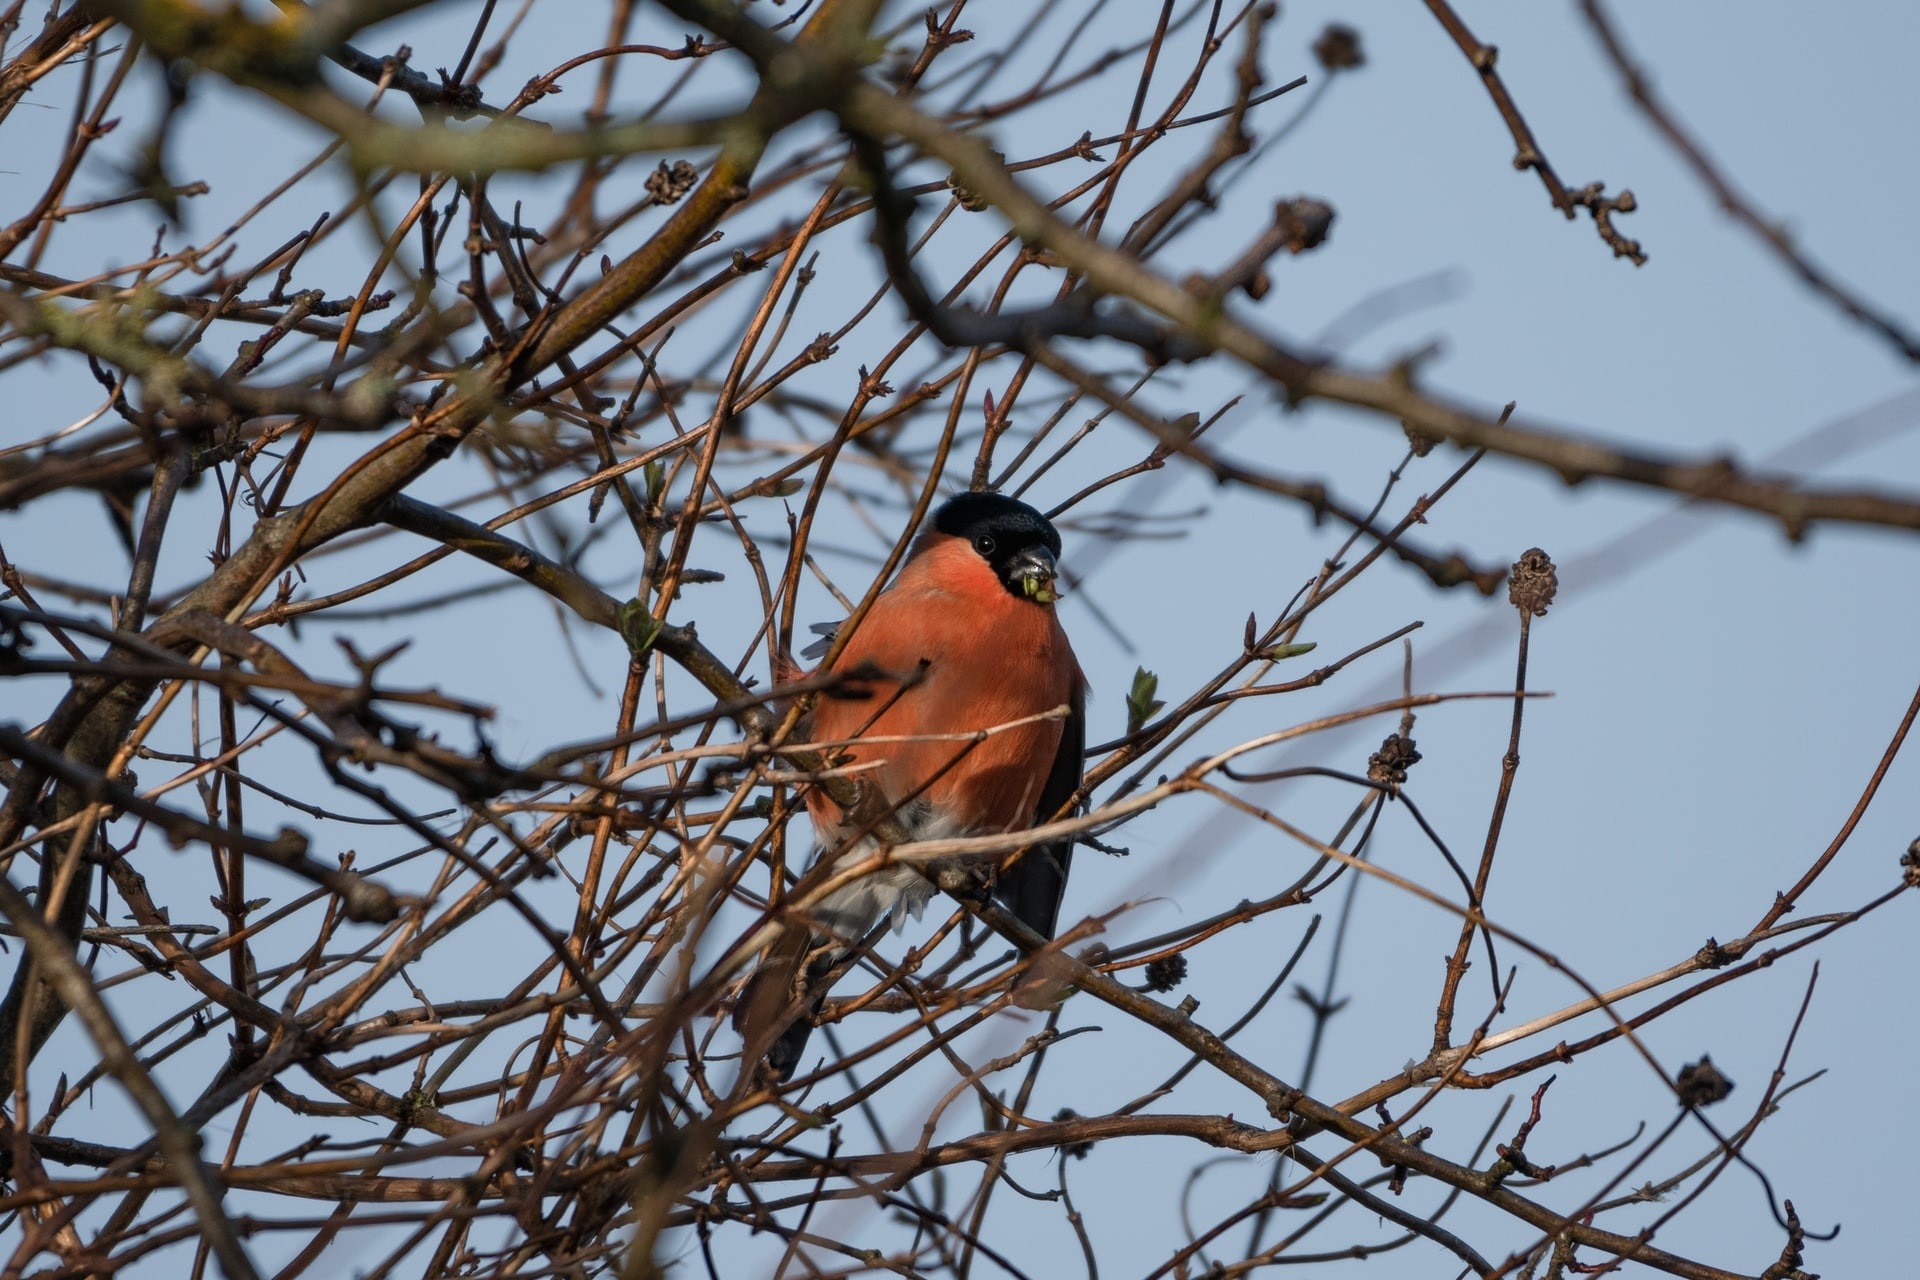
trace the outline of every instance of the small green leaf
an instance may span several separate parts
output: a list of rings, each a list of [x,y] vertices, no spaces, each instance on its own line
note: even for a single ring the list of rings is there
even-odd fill
[[[1317,648],[1317,644],[1312,642],[1279,645],[1267,650],[1264,656],[1273,661],[1280,661],[1304,655],[1313,651]]]
[[[619,633],[628,645],[634,659],[643,658],[651,649],[662,629],[662,623],[652,618],[644,603],[636,598],[621,605],[617,618]]]
[[[664,496],[666,469],[664,461],[656,460],[647,464],[644,470],[644,474],[649,504],[658,506]]]
[[[1142,667],[1138,667],[1126,699],[1129,734],[1138,732],[1166,703],[1155,699],[1158,683],[1158,675]]]

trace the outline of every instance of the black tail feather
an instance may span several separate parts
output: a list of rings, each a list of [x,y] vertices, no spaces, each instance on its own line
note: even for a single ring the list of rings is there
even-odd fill
[[[828,986],[822,981],[808,991],[802,1011],[780,1033],[766,1051],[764,1062],[775,1080],[783,1083],[792,1077],[805,1051],[828,992]],[[810,980],[818,975],[809,973]]]
[[[756,1071],[755,1057],[775,1080],[782,1083],[794,1075],[831,986],[831,974],[842,954],[825,947],[806,957],[812,939],[802,930],[792,940],[777,943],[748,978],[735,1005],[733,1021],[743,1038],[744,1070]]]

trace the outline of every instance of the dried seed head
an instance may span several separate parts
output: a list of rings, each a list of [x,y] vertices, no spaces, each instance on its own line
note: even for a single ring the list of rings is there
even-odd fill
[[[1682,1104],[1691,1107],[1704,1107],[1725,1099],[1734,1090],[1734,1084],[1715,1067],[1709,1056],[1703,1056],[1699,1061],[1683,1067],[1677,1076],[1677,1091]]]
[[[1094,1144],[1091,1140],[1060,1144],[1060,1148],[1064,1155],[1083,1160],[1090,1152]],[[1053,1117],[1054,1123],[1064,1123],[1081,1118],[1079,1114],[1071,1108],[1063,1108]]]
[[[1359,32],[1350,26],[1335,22],[1327,25],[1313,44],[1312,50],[1321,67],[1331,74],[1362,67],[1366,61]]]
[[[989,207],[989,202],[983,197],[964,185],[955,177],[950,177],[947,182],[953,193],[954,198],[961,208],[968,212],[983,212]]]
[[[1303,196],[1276,202],[1274,213],[1275,227],[1285,238],[1284,248],[1296,255],[1318,247],[1326,240],[1336,215],[1330,203],[1316,198]]]
[[[1695,953],[1694,961],[1706,969],[1719,969],[1732,962],[1735,957],[1714,938],[1710,936],[1705,944]]]
[[[697,178],[697,172],[689,162],[680,159],[669,166],[664,160],[645,181],[645,189],[657,205],[671,205],[677,203],[693,186]]]
[[[1407,779],[1409,769],[1422,758],[1413,738],[1396,732],[1385,739],[1380,749],[1369,758],[1368,779],[1396,794]]]
[[[1402,419],[1403,431],[1415,457],[1426,457],[1439,442],[1439,438],[1424,433],[1410,421]]]
[[[1524,613],[1536,617],[1544,615],[1555,598],[1558,586],[1556,568],[1550,557],[1538,547],[1527,550],[1513,565],[1510,573],[1508,592],[1510,602]]]
[[[957,174],[950,174],[946,182],[953,194],[955,200],[963,210],[970,212],[982,212],[990,206],[985,197],[962,183]],[[1004,164],[1004,154],[995,150],[992,154],[996,163]]]
[[[1184,955],[1176,954],[1155,959],[1146,966],[1145,981],[1148,990],[1161,993],[1171,992],[1183,983],[1187,976],[1188,966]]]

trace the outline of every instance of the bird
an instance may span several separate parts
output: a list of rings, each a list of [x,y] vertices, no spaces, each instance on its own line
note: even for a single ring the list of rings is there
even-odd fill
[[[916,539],[895,581],[882,591],[831,662],[814,675],[878,670],[887,677],[860,681],[868,697],[826,696],[816,702],[805,732],[841,762],[867,766],[849,774],[877,795],[912,840],[1009,833],[1052,820],[1074,802],[1083,778],[1087,681],[1057,614],[1060,536],[1049,519],[1024,501],[976,490],[945,500]],[[790,1078],[804,1051],[835,966],[883,919],[900,930],[909,916],[918,918],[935,890],[932,882],[912,865],[895,863],[834,889],[771,947],[742,987],[733,1012],[749,1056],[781,1083]],[[1046,939],[1054,935],[1071,859],[1071,837],[1032,847],[995,877],[990,891],[1009,912]],[[870,857],[877,846],[858,820],[818,786],[806,796],[815,836],[813,864],[851,865]],[[983,739],[957,737],[995,729]]]

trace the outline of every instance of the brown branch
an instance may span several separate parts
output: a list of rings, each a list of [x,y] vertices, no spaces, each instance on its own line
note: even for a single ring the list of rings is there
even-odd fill
[[[1639,267],[1648,260],[1639,241],[1623,236],[1613,224],[1613,214],[1634,212],[1638,205],[1631,191],[1623,189],[1614,197],[1604,196],[1605,183],[1595,182],[1573,191],[1566,186],[1548,160],[1495,68],[1498,56],[1497,47],[1478,41],[1447,0],[1426,0],[1428,7],[1476,71],[1513,138],[1516,149],[1512,164],[1516,170],[1532,169],[1538,174],[1553,204],[1569,220],[1576,218],[1576,209],[1584,207],[1590,212],[1597,232],[1618,257],[1625,257]]]
[[[1580,7],[1602,48],[1620,75],[1631,99],[1711,192],[1724,212],[1765,244],[1783,264],[1813,290],[1858,323],[1880,335],[1909,362],[1920,362],[1920,336],[1899,323],[1891,313],[1869,302],[1836,279],[1797,247],[1788,228],[1762,213],[1713,162],[1700,143],[1655,94],[1647,77],[1629,54],[1601,0],[1580,0]]]
[[[25,941],[39,979],[55,992],[66,1008],[76,1013],[109,1075],[121,1084],[148,1125],[199,1220],[198,1224],[232,1280],[255,1280],[257,1274],[224,1211],[209,1170],[200,1160],[198,1136],[186,1127],[133,1052],[62,932],[48,923],[8,878],[0,875],[0,913]],[[13,1036],[6,1038],[9,1060]]]

